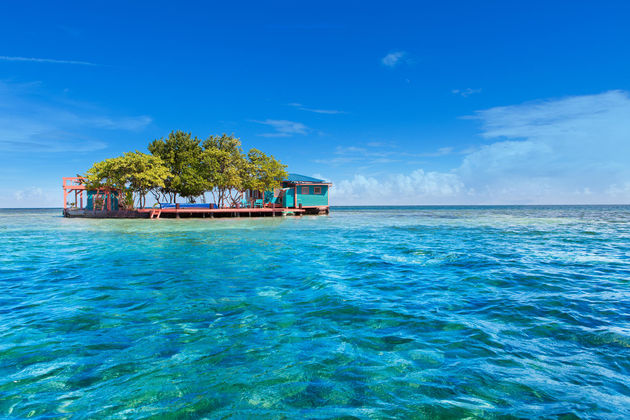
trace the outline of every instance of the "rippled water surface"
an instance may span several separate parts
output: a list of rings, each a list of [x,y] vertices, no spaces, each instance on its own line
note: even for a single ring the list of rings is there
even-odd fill
[[[330,216],[267,219],[95,220],[61,218],[59,210],[0,210],[0,417],[143,418],[157,414],[195,418],[259,418],[514,417],[555,416],[611,418],[630,417],[630,207],[534,207],[334,209]]]

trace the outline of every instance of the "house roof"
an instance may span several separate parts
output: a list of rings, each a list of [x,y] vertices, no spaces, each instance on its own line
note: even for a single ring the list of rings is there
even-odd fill
[[[286,177],[285,181],[295,183],[325,183],[325,181],[320,179],[315,178],[299,174],[291,173],[289,173],[287,179]]]

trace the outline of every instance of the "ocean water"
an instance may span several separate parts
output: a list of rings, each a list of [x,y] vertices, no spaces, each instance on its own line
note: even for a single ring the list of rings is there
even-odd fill
[[[630,206],[594,206],[590,207],[478,207],[337,208],[328,216],[251,219],[111,220],[63,219],[60,210],[0,210],[0,418],[263,418],[488,418],[499,417],[630,418]]]

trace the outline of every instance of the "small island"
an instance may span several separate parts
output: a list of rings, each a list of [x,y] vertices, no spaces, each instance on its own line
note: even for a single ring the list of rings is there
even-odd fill
[[[136,151],[95,163],[84,175],[63,178],[64,207],[62,216],[69,217],[98,218],[145,218],[149,219],[191,217],[269,217],[310,214],[330,214],[328,192],[332,184],[323,180],[287,172],[286,165],[257,149],[250,149],[247,153],[243,152],[240,140],[232,135],[211,136],[204,140],[183,131],[173,131],[167,137],[155,140],[148,145],[149,154]],[[153,206],[147,206],[147,195],[154,202]]]

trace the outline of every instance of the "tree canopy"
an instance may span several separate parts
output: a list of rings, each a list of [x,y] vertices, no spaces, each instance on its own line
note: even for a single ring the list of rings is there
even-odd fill
[[[163,196],[171,202],[175,201],[178,194],[185,198],[191,198],[203,194],[206,188],[206,184],[200,172],[200,158],[202,151],[200,144],[200,140],[196,137],[192,137],[191,133],[186,133],[182,131],[173,131],[165,138],[156,139],[148,145],[148,150],[155,156],[160,157],[170,171],[171,175],[165,180],[165,185],[159,189]]]
[[[88,188],[108,187],[136,193],[138,200],[138,206],[143,207],[146,200],[146,194],[150,191],[157,188],[163,188],[165,184],[165,180],[171,176],[169,169],[165,166],[163,161],[158,157],[146,154],[137,151],[126,153],[122,156],[105,160],[94,164],[92,168],[88,170],[85,176]]]
[[[244,183],[247,189],[264,191],[273,189],[281,186],[281,181],[287,177],[286,166],[277,161],[273,156],[269,156],[256,149],[251,149],[248,153],[248,167],[247,176]]]
[[[145,206],[147,192],[151,192],[157,201],[177,202],[177,195],[192,203],[199,199],[205,201],[207,192],[219,206],[234,205],[240,200],[245,190],[267,191],[280,186],[283,179],[287,178],[286,167],[272,156],[255,149],[243,152],[240,140],[232,135],[210,136],[202,142],[199,138],[183,131],[173,131],[165,138],[160,138],[151,142],[148,147],[150,155],[139,152],[126,153],[122,156],[95,163],[85,176],[90,188],[105,187],[116,188],[136,194],[139,206]]]

